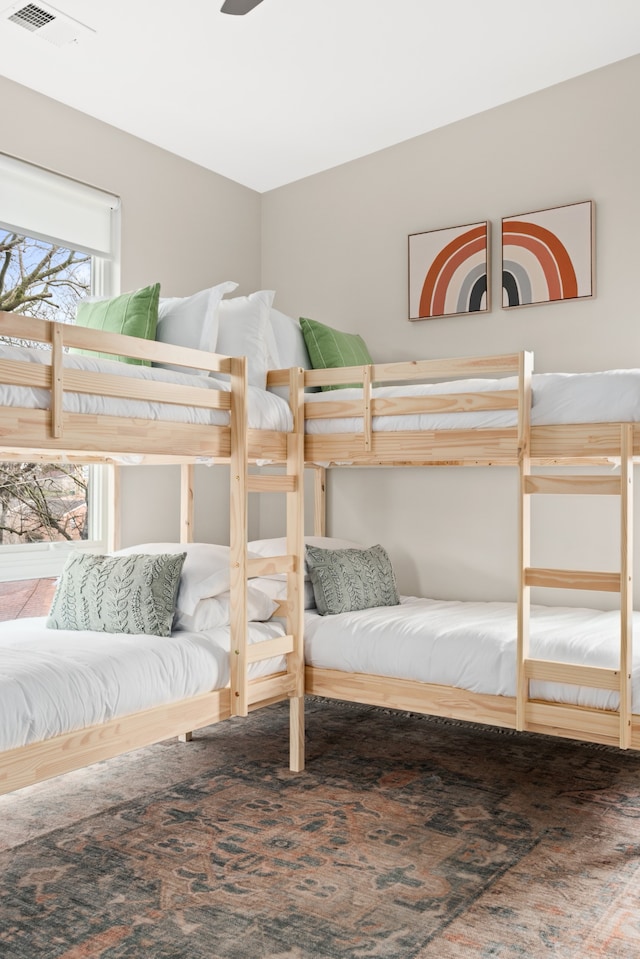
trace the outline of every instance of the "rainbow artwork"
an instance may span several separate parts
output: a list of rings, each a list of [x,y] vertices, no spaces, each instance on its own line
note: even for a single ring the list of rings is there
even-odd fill
[[[513,307],[593,296],[593,202],[587,201],[502,219],[502,268],[503,308]]]
[[[485,222],[409,235],[409,319],[414,320],[481,312],[489,310],[488,277],[488,248],[489,225]]]

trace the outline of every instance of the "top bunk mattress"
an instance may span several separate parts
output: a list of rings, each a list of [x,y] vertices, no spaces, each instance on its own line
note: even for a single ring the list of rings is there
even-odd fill
[[[108,397],[95,394],[64,392],[63,407],[65,412],[74,413],[106,415],[202,425],[226,426],[229,422],[229,413],[225,411],[119,397]],[[185,385],[191,387],[228,391],[230,383],[222,378],[178,372],[154,367],[140,366],[82,354],[64,354],[64,368],[100,373],[106,373],[154,382]],[[288,403],[279,396],[253,386],[248,386],[247,412],[249,429],[289,432],[292,428],[292,416]],[[50,409],[50,393],[48,389],[2,384],[0,386],[0,407],[16,407],[32,409]],[[0,342],[0,359],[50,365],[50,350],[15,346]]]
[[[534,374],[531,426],[588,423],[623,422],[640,422],[640,369],[623,369],[599,372]],[[517,423],[517,409],[496,410],[447,413],[426,413],[374,416],[371,423],[374,431],[411,431],[513,428]],[[478,378],[433,384],[375,387],[371,396],[379,401],[388,398],[430,396],[491,391],[518,390],[517,377]],[[334,417],[306,419],[305,429],[308,434],[361,433],[363,429],[363,417]],[[344,389],[305,394],[305,404],[321,404],[362,398],[362,389]]]

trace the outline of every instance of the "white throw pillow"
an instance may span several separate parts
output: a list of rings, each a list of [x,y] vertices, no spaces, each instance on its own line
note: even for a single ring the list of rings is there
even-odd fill
[[[206,598],[199,601],[193,614],[189,615],[178,610],[174,620],[174,629],[185,630],[197,632],[218,627],[225,627],[230,625],[230,593],[227,591],[217,596]],[[248,609],[248,621],[253,622],[260,622],[269,620],[277,608],[277,603],[266,592],[249,585],[247,589]]]
[[[272,334],[268,340],[270,352],[274,352],[274,359],[277,359],[278,366],[273,366],[269,368],[283,368],[300,367],[304,369],[311,369],[310,360],[299,321],[275,309],[270,309],[269,326]]]
[[[224,299],[220,302],[218,311],[219,329],[216,351],[227,356],[247,356],[248,384],[262,389],[266,389],[266,376],[269,366],[269,360],[267,342],[267,329],[271,307],[275,293],[267,290],[253,293],[248,296]]]
[[[204,543],[151,543],[128,547],[117,551],[112,555],[125,555],[133,553],[147,553],[152,554],[161,553],[186,552],[186,557],[182,569],[176,606],[176,610],[190,616],[194,615],[197,605],[202,599],[219,596],[230,588],[230,547],[221,545]],[[251,554],[254,558],[258,554]]]
[[[233,292],[238,286],[236,282],[228,281],[186,297],[161,298],[159,302],[156,341],[211,352],[216,352],[219,322],[219,305],[225,293]],[[153,363],[154,367],[207,376],[209,371],[163,363]]]

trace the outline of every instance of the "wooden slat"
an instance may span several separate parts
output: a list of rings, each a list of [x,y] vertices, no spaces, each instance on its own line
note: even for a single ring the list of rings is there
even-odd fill
[[[588,423],[581,424],[550,426],[533,426],[531,432],[531,454],[536,460],[561,463],[569,459],[580,459],[584,462],[587,458],[617,460],[620,455],[620,423]],[[640,457],[640,424],[636,423],[632,425],[633,437],[633,456]]]
[[[518,409],[518,392],[513,390],[458,393],[405,397],[372,397],[371,408],[372,416],[411,415],[433,413],[446,413]],[[308,400],[305,404],[305,419],[349,418],[362,416],[362,400],[336,400]]]
[[[525,492],[529,494],[614,495],[620,495],[621,489],[621,481],[619,476],[597,476],[581,475],[569,476],[536,474],[526,477],[525,484]]]
[[[268,492],[274,493],[279,492],[294,492],[297,488],[299,479],[295,476],[281,475],[266,475],[250,474],[248,477],[248,491],[257,493]]]
[[[68,451],[77,457],[85,453],[140,455],[149,454],[200,458],[221,457],[228,461],[230,453],[230,433],[227,427],[154,421],[152,430],[147,420],[91,414],[63,413],[63,436],[58,438],[51,436],[50,411],[5,407],[0,407],[0,443],[8,450],[47,450]]]
[[[516,427],[503,429],[377,432],[373,434],[371,452],[365,451],[362,433],[312,434],[307,433],[305,437],[305,459],[309,462],[324,463],[351,463],[355,465],[415,465],[454,464],[467,465],[518,465],[518,440]]]
[[[531,700],[526,707],[526,729],[533,731],[546,732],[553,735],[566,736],[590,742],[609,743],[616,746],[619,742],[619,717],[618,712],[568,706]]]
[[[525,573],[525,582],[527,586],[536,587],[568,589],[578,589],[611,592],[619,592],[621,587],[621,578],[619,573],[543,568],[526,568]]]
[[[305,687],[307,694],[399,709],[431,715],[454,718],[495,725],[505,728],[515,728],[515,698],[509,697],[477,694],[458,688],[385,677],[308,667],[305,672]]]
[[[292,652],[294,647],[293,635],[284,635],[249,645],[247,651],[247,664],[285,655]]]
[[[449,359],[399,362],[386,364],[373,364],[371,368],[371,382],[379,383],[479,376],[477,375],[492,376],[519,372],[520,354],[513,354],[482,357],[468,357]],[[312,370],[305,371],[304,386],[320,386],[346,384],[362,384],[363,376],[363,367],[356,366],[334,369]]]
[[[251,681],[248,685],[248,705],[254,705],[266,701],[273,702],[280,698],[288,697],[294,693],[296,685],[296,677],[283,672],[271,677],[264,679]]]
[[[620,678],[620,671],[616,669],[588,666],[577,664],[531,659],[527,659],[524,663],[525,674],[528,679],[592,687],[600,689],[619,690]]]
[[[88,329],[70,324],[60,324],[64,346],[88,350],[92,352],[100,352],[174,365],[183,365],[209,372],[230,373],[230,358],[222,355],[130,336]],[[0,311],[0,335],[16,337],[27,340],[35,340],[47,343],[51,341],[51,322],[21,315]]]
[[[181,734],[187,729],[197,729],[230,717],[229,688],[203,694],[194,698],[157,707],[0,754],[0,795],[121,754]]]
[[[272,557],[248,558],[246,564],[248,577],[268,576],[280,573],[286,573],[293,572],[296,567],[296,557],[293,555],[284,555],[286,556]]]

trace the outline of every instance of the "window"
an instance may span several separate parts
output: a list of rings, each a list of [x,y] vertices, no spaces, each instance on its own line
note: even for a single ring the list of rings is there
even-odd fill
[[[118,268],[119,200],[87,186],[0,154],[0,310],[65,322],[73,322],[77,301],[87,295],[114,295],[117,291]],[[0,580],[13,580],[58,575],[71,548],[107,549],[112,497],[111,472],[107,466],[39,462],[0,462]],[[19,345],[47,348],[19,340]]]

